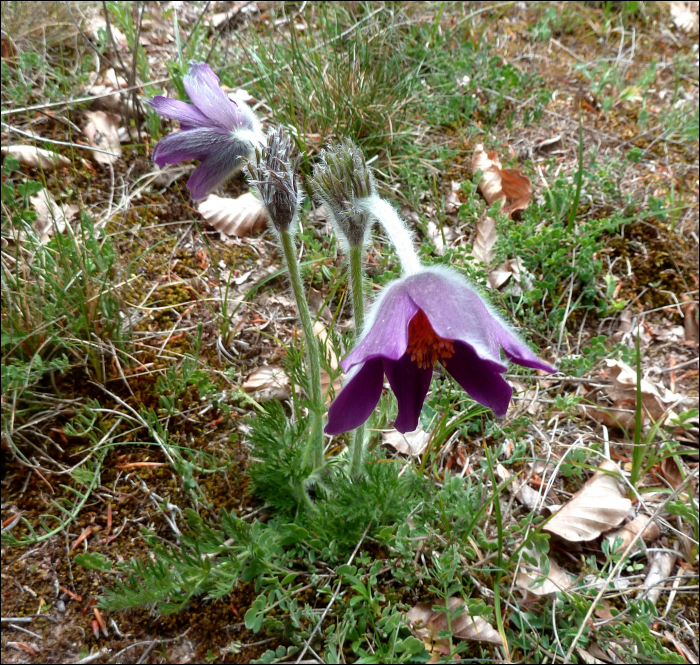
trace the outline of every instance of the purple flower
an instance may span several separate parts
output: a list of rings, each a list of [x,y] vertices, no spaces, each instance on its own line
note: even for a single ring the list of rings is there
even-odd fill
[[[510,360],[520,365],[553,373],[556,369],[540,360],[481,298],[465,279],[447,268],[431,267],[398,279],[386,288],[372,309],[364,333],[353,350],[341,363],[344,371],[352,370],[346,383],[330,407],[326,433],[334,435],[356,428],[367,420],[379,401],[385,373],[398,402],[398,417],[394,425],[401,433],[417,429],[419,415],[430,385],[434,364],[437,360],[474,400],[490,408],[500,417],[505,415],[513,391],[501,375],[507,370],[507,361],[501,359],[500,347]]]
[[[207,64],[191,61],[189,74],[183,77],[183,84],[194,105],[158,95],[148,102],[161,115],[178,120],[182,131],[167,136],[158,142],[153,151],[152,159],[159,167],[189,159],[196,159],[200,161],[188,180],[187,185],[194,199],[202,199],[243,166],[243,159],[251,155],[254,146],[264,141],[260,122],[246,104],[232,101],[219,86],[219,79]]]

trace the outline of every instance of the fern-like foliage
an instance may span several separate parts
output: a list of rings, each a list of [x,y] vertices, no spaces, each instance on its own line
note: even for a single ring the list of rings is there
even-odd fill
[[[350,549],[356,545],[367,527],[371,524],[369,536],[387,526],[402,523],[418,502],[426,498],[428,489],[427,484],[413,473],[399,474],[401,467],[397,462],[372,456],[366,460],[365,471],[360,479],[352,479],[345,472],[345,468],[341,466],[334,469],[327,483],[334,490],[316,504],[316,510],[299,517],[297,521],[313,533],[322,541],[329,542],[333,541]]]
[[[314,482],[312,475],[313,470],[310,465],[302,465],[303,453],[307,440],[309,423],[308,418],[303,416],[296,422],[288,418],[279,402],[274,401],[267,404],[265,412],[257,414],[247,421],[251,429],[248,439],[251,446],[251,464],[248,471],[253,493],[271,505],[283,516],[295,515],[299,507],[311,504],[306,492]]]
[[[164,614],[174,613],[184,608],[193,597],[205,594],[209,600],[229,594],[238,581],[251,581],[269,569],[269,562],[283,554],[283,550],[277,542],[278,536],[261,523],[248,524],[233,513],[221,513],[221,529],[212,528],[194,511],[188,509],[185,513],[188,527],[179,544],[164,544],[150,533],[145,533],[144,538],[152,555],[146,559],[133,558],[117,567],[127,575],[104,593],[101,604],[107,610],[123,610],[138,606],[155,604],[157,611]]]

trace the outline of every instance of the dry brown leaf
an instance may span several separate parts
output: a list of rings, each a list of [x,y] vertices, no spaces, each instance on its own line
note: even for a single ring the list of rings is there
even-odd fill
[[[445,247],[445,243],[450,244],[456,239],[456,234],[454,230],[451,226],[443,226],[442,232],[435,222],[431,220],[428,222],[427,229],[427,234],[429,238],[433,243],[437,252],[440,254],[444,253]],[[443,232],[444,234],[444,243],[443,240]]]
[[[632,502],[620,492],[617,475],[612,475],[606,471],[620,474],[617,465],[610,461],[604,461],[600,468],[571,499],[561,507],[543,528],[547,531],[557,535],[571,542],[588,541],[595,539],[603,532],[618,526],[627,516]]]
[[[674,458],[666,458],[661,462],[660,467],[661,474],[675,491],[683,482],[683,476],[678,466],[678,464]]]
[[[651,564],[641,592],[640,596],[649,600],[655,605],[663,591],[664,583],[671,575],[677,556],[676,552],[669,550],[655,551],[651,557]]]
[[[515,212],[527,208],[531,200],[533,192],[531,182],[529,178],[516,169],[503,169],[500,171],[502,190],[506,200],[511,202],[501,211],[505,214],[510,215]]]
[[[10,145],[1,147],[2,154],[14,157],[22,164],[34,168],[54,168],[71,165],[71,161],[63,155],[33,146],[29,145]]]
[[[515,585],[522,590],[540,597],[554,597],[557,593],[565,590],[571,587],[574,581],[571,575],[559,566],[556,561],[546,556],[549,561],[549,571],[547,576],[543,579],[543,571],[538,567],[534,567],[530,564],[525,563],[524,561],[520,563],[519,571],[515,578]],[[529,553],[533,558],[538,559],[537,554],[531,550]]]
[[[443,641],[438,639],[438,633],[448,628],[446,613],[433,611],[433,606],[441,603],[435,603],[418,603],[409,611],[408,618],[411,629],[416,636],[426,642],[434,642],[439,645]],[[452,621],[452,631],[454,639],[486,642],[502,646],[503,642],[500,635],[486,620],[479,616],[472,617],[466,612]],[[457,597],[449,597],[448,602],[449,611],[454,611],[459,605],[464,605],[464,601]],[[448,640],[444,640],[445,645]]]
[[[494,247],[498,238],[496,230],[496,220],[487,216],[476,224],[476,235],[472,249],[472,253],[475,258],[488,266],[491,262],[495,255]]]
[[[700,329],[698,319],[698,305],[694,302],[687,302],[682,305],[682,309],[684,317],[685,340],[691,342],[698,343],[700,340]]]
[[[508,489],[515,497],[520,502],[531,511],[535,511],[543,505],[540,501],[540,497],[539,493],[527,484],[516,477],[508,486]],[[500,480],[504,481],[512,477],[512,473],[501,464],[497,464],[496,473]]]
[[[420,456],[425,451],[430,439],[430,434],[419,428],[412,432],[402,433],[394,429],[382,433],[382,443],[390,445],[400,453],[415,456]]]
[[[478,186],[484,197],[489,205],[499,200],[503,203],[502,212],[509,215],[525,208],[529,205],[533,192],[530,179],[517,169],[503,169],[496,153],[486,153],[482,144],[478,144],[472,158],[472,168],[474,172],[481,170],[484,176]]]
[[[43,188],[36,195],[29,198],[30,202],[36,211],[37,217],[34,223],[34,227],[37,233],[40,237],[42,243],[48,242],[49,238],[57,232],[62,233],[66,230],[67,223],[78,213],[79,209],[76,205],[58,205],[49,191]]]
[[[496,268],[490,271],[488,277],[488,285],[495,290],[507,286],[505,291],[515,297],[519,297],[523,291],[528,291],[533,288],[533,276],[525,267],[520,257],[515,257],[507,260]]]
[[[451,185],[451,190],[446,196],[444,210],[446,214],[452,214],[458,212],[459,209],[462,203],[458,193],[461,189],[461,183],[452,180]]]
[[[621,552],[625,551],[634,538],[641,533],[641,539],[645,542],[651,542],[658,539],[661,534],[659,527],[652,519],[651,523],[646,515],[638,515],[636,518],[614,532],[605,536],[605,540],[609,541],[611,548],[618,537],[623,541],[616,551]],[[636,549],[641,548],[641,543],[638,539]]]
[[[601,372],[601,377],[612,382],[611,386],[595,390],[586,397],[597,403],[601,408],[584,407],[584,411],[591,417],[609,427],[618,427],[629,430],[634,427],[635,419],[637,374],[635,370],[621,361],[606,358],[606,367]],[[662,416],[667,424],[672,424],[672,420],[678,417],[669,407],[683,401],[683,397],[668,390],[663,386],[659,389],[646,379],[641,379],[642,402],[645,420],[652,419],[657,422]],[[607,403],[617,409],[627,409],[627,413],[604,410]]]
[[[500,172],[501,170],[501,164],[495,152],[487,154],[482,144],[478,144],[472,158],[472,170],[474,173],[481,169],[483,176],[481,182],[479,182],[478,187],[489,206],[497,200],[505,201],[505,196],[502,189]]]
[[[698,9],[698,3],[694,2],[672,1],[670,7],[670,11],[673,22],[679,29],[687,33],[693,33],[698,31],[699,22]]]
[[[326,353],[326,359],[332,370],[337,370],[339,363],[337,356],[334,351],[332,345],[328,344],[328,335],[326,327],[319,321],[314,322],[314,333],[320,340]],[[331,403],[331,396],[329,390],[331,383],[330,375],[323,367],[321,370],[321,390],[327,405]],[[341,373],[333,383],[333,389],[334,395],[337,395],[341,388],[341,380],[343,375]]]
[[[241,388],[246,392],[251,393],[257,393],[258,401],[262,402],[274,399],[282,400],[287,398],[291,395],[289,381],[285,373],[280,367],[272,366],[264,366],[255,370],[248,378]]]
[[[261,203],[250,191],[235,199],[225,198],[214,195],[210,195],[198,205],[198,211],[211,226],[225,235],[243,237],[257,230],[264,228],[267,220],[265,211]]]
[[[98,162],[104,164],[113,164],[118,160],[122,153],[121,143],[119,139],[119,133],[120,115],[103,111],[89,111],[85,113],[89,121],[83,130],[91,146],[101,149],[93,152],[93,158]],[[100,151],[106,151],[114,154],[109,154]]]

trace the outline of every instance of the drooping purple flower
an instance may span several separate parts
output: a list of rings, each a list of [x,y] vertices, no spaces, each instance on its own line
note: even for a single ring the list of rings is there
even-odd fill
[[[401,433],[417,429],[419,415],[430,385],[434,364],[437,360],[474,400],[492,409],[497,417],[505,416],[513,390],[501,375],[507,370],[507,361],[501,358],[501,347],[508,359],[519,365],[554,373],[556,369],[539,359],[482,299],[474,288],[461,276],[447,268],[431,267],[398,279],[385,290],[372,309],[364,333],[353,350],[341,363],[344,371],[350,372],[349,379],[330,407],[326,433],[334,435],[356,428],[367,420],[379,401],[385,374],[398,402],[398,417],[394,425]]]
[[[255,146],[263,143],[264,138],[260,122],[245,103],[232,101],[219,86],[219,79],[207,64],[191,61],[189,74],[183,77],[183,85],[194,105],[162,96],[155,96],[149,103],[159,114],[180,121],[181,131],[167,136],[158,142],[153,151],[152,160],[160,166],[195,158],[200,161],[188,180],[187,185],[194,199],[202,199],[243,166],[243,159],[250,156]]]

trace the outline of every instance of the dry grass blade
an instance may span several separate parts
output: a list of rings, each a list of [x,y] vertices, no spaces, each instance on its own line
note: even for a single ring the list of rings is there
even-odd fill
[[[212,194],[198,205],[198,211],[211,226],[225,235],[242,237],[263,228],[266,223],[266,216],[263,206],[252,193],[248,192],[235,199],[223,198]]]
[[[61,233],[65,231],[67,224],[78,213],[79,207],[72,205],[58,205],[49,191],[44,188],[36,195],[29,198],[30,202],[36,211],[37,217],[34,223],[34,227],[41,240],[42,243],[46,243],[56,232]]]
[[[554,516],[543,528],[547,531],[571,542],[589,541],[597,538],[600,534],[617,526],[625,519],[631,506],[631,501],[621,493],[616,475],[620,472],[612,461],[605,461],[594,475]]]
[[[100,149],[100,151],[93,151],[93,157],[97,162],[105,164],[113,164],[121,157],[122,150],[118,132],[121,116],[103,111],[86,112],[88,122],[83,130],[91,146]]]
[[[47,169],[68,166],[72,163],[68,158],[60,154],[30,145],[9,145],[1,148],[2,154],[14,157],[23,165],[35,168],[43,168]]]

